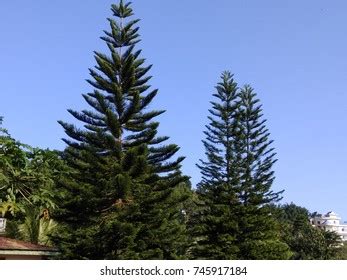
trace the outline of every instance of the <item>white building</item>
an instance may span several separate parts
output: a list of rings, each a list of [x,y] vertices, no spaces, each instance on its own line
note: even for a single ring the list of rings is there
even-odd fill
[[[310,219],[312,225],[318,228],[324,229],[328,231],[333,231],[335,232],[341,237],[342,241],[347,241],[347,224],[345,223],[341,223],[341,219],[337,214],[332,211],[331,211],[324,215],[318,215]]]

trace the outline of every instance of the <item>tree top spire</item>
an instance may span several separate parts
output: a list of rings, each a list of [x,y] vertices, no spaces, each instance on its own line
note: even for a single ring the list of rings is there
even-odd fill
[[[131,6],[132,2],[128,2],[124,4],[123,0],[120,0],[119,4],[113,4],[111,5],[111,9],[112,11],[114,16],[121,18],[125,18],[129,17],[133,15],[133,12],[130,6]]]

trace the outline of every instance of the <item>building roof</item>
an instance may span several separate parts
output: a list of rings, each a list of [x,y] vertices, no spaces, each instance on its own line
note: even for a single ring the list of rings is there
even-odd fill
[[[50,255],[53,253],[57,253],[57,249],[51,247],[34,244],[27,242],[8,238],[0,236],[0,254],[10,251],[17,251],[17,253],[21,252],[25,253],[26,252],[30,252],[42,255]]]

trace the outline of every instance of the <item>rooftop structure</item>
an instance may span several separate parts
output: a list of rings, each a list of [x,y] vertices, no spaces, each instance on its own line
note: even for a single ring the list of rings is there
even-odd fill
[[[28,242],[8,238],[4,236],[6,227],[6,219],[0,217],[0,260],[35,260],[46,259],[50,257],[56,256],[58,253],[57,249],[51,247],[35,244]]]
[[[39,259],[43,259],[57,255],[57,250],[53,248],[45,246],[33,244],[28,242],[21,241],[4,237],[0,237],[0,259],[12,260],[19,259],[33,259],[31,260]]]
[[[21,241],[0,236],[0,259],[12,260],[19,259],[28,259],[26,260],[33,259],[31,260],[39,259],[43,259],[57,255],[57,250],[51,247],[34,244],[27,242]]]
[[[347,224],[345,223],[341,223],[341,218],[335,212],[331,211],[323,215],[317,215],[310,220],[311,224],[316,227],[322,229],[335,232],[341,237],[342,241],[347,241]]]

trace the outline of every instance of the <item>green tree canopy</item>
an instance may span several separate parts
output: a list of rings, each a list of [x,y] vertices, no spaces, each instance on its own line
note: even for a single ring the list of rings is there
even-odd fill
[[[275,213],[281,225],[281,232],[282,240],[287,243],[293,253],[292,258],[298,260],[331,259],[335,259],[339,258],[341,250],[340,246],[341,244],[341,238],[334,232],[321,230],[312,226],[310,222],[311,213],[306,208],[298,206],[293,203],[275,207]]]
[[[35,224],[40,224],[40,218],[44,210],[51,212],[57,208],[58,202],[61,198],[60,194],[56,191],[56,182],[59,182],[67,171],[65,166],[57,152],[35,148],[25,145],[13,139],[6,129],[1,128],[0,143],[0,210],[1,216],[8,218],[8,234],[13,237],[24,239],[36,243],[40,242],[39,233],[39,226],[28,231],[24,224],[26,220],[34,210],[37,214],[35,220]],[[21,232],[18,227],[22,228]],[[48,238],[46,236],[41,238]]]

